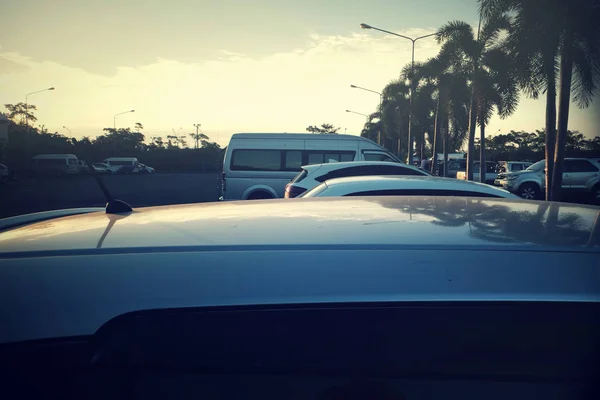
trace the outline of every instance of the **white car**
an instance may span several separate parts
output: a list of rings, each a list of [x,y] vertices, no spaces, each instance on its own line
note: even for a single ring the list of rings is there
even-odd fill
[[[154,168],[141,163],[139,163],[138,166],[138,173],[152,174],[156,171],[155,170]]]
[[[519,197],[503,189],[471,181],[461,181],[454,179],[429,176],[362,176],[360,177],[339,178],[326,181],[309,191],[297,197],[307,198],[312,197],[364,196],[456,196],[487,197],[519,199]]]
[[[317,186],[324,181],[336,178],[360,176],[381,175],[396,175],[431,176],[429,173],[421,169],[406,164],[393,162],[367,161],[357,161],[353,162],[347,162],[327,163],[303,166],[300,172],[291,182],[286,185],[285,194],[285,198],[293,198]]]
[[[116,399],[262,399],[363,399],[367,400],[430,399],[600,399],[598,380],[600,324],[600,243],[598,209],[582,205],[486,198],[386,196],[312,199],[221,202],[142,208],[116,214],[99,209],[75,209],[36,213],[0,220],[0,381],[4,400],[54,399],[73,400]]]
[[[114,174],[118,171],[119,167],[110,166],[109,164],[103,163],[96,163],[92,164],[95,170],[95,172],[100,173],[107,173]]]

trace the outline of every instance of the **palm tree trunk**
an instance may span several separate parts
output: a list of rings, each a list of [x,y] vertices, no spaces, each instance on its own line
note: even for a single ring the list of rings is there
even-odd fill
[[[467,156],[467,168],[466,166],[467,180],[473,181],[473,162],[475,150],[474,149],[474,143],[476,131],[477,110],[477,106],[475,98],[474,82],[473,81],[471,91],[471,97],[469,109],[469,124]]]
[[[565,147],[568,124],[570,95],[572,79],[573,59],[573,43],[572,30],[568,25],[565,32],[564,43],[561,58],[559,88],[560,86],[558,117],[558,128],[554,158],[554,166],[552,180],[551,199],[557,201],[561,201],[562,179]]]
[[[440,100],[438,95],[435,115],[434,130],[432,154],[431,174],[435,174],[435,169],[437,165],[437,148],[438,144],[437,141],[439,136],[440,122]]]
[[[485,183],[486,171],[487,170],[485,160],[485,124],[481,122],[480,129],[480,181],[481,183]]]
[[[444,177],[447,177],[448,156],[449,130],[449,120],[448,115],[447,108],[446,108],[443,113],[443,141],[444,163]]]
[[[546,192],[545,194],[546,200],[552,200],[551,194],[554,160],[554,156],[556,136],[556,81],[554,67],[554,55],[550,58],[552,59],[547,62],[546,71],[547,86],[546,101],[545,132],[545,138],[546,182]]]

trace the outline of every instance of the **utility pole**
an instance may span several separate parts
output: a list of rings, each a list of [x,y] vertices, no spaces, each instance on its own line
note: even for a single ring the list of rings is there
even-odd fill
[[[196,126],[195,144],[195,149],[198,149],[199,147],[199,129],[201,125],[202,124],[194,124],[195,128]]]

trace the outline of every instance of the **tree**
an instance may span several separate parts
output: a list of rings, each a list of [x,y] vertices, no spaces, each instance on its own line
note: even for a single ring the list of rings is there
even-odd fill
[[[569,103],[571,92],[575,93],[574,99],[578,106],[583,108],[588,106],[599,86],[600,64],[600,26],[597,22],[600,17],[600,9],[597,0],[577,0],[569,2],[558,0],[478,0],[481,13],[487,18],[503,13],[514,16],[507,43],[519,66],[519,84],[530,97],[537,98],[540,92],[546,92],[546,126],[545,133],[546,155],[546,196],[548,200],[559,199],[562,180],[562,166],[568,122]],[[556,131],[557,116],[556,105],[557,84],[556,79],[558,70],[560,74],[559,135]],[[559,169],[555,172],[555,160]],[[571,84],[575,76],[575,85]],[[560,55],[560,70],[558,61]]]
[[[195,145],[195,149],[199,149],[199,144],[204,141],[208,141],[208,136],[203,133],[191,133],[187,134],[194,140]]]
[[[136,121],[134,128],[137,132],[141,132],[144,128],[142,124],[143,123],[137,122]]]
[[[338,127],[334,127],[334,125],[327,123],[323,123],[320,127],[316,126],[308,126],[305,130],[312,133],[323,134],[338,134],[338,132],[340,128]]]
[[[36,122],[37,120],[36,116],[34,115],[33,111],[37,111],[37,107],[32,104],[28,104],[21,102],[14,104],[5,104],[5,107],[8,112],[7,114],[9,119],[16,123],[18,118],[19,122],[18,123],[24,124],[24,121],[28,119],[28,120],[32,122]]]
[[[443,26],[436,35],[438,42],[444,44],[441,52],[446,53],[459,70],[470,70],[471,99],[469,107],[469,121],[467,159],[467,176],[469,180],[473,180],[474,142],[477,123],[481,126],[480,142],[485,143],[485,126],[489,121],[495,105],[501,113],[501,117],[505,117],[514,111],[516,107],[517,95],[516,86],[512,82],[509,58],[499,46],[501,33],[510,27],[509,18],[502,14],[498,14],[487,19],[483,26],[479,26],[476,34],[468,23],[460,21],[452,21]],[[485,178],[484,145],[480,154],[481,178]]]
[[[457,63],[452,63],[452,53],[443,48],[439,55],[423,64],[419,64],[416,69],[417,76],[433,84],[435,88],[432,94],[436,104],[434,115],[434,122],[432,146],[432,152],[436,161],[439,147],[439,140],[441,139],[445,166],[449,151],[454,150],[459,147],[465,137],[467,126],[467,104],[469,97],[466,75],[464,68]],[[436,165],[434,161],[431,166],[433,172]]]

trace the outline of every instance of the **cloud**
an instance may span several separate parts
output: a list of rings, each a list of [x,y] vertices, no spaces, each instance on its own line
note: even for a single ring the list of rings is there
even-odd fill
[[[118,68],[115,75],[109,77],[93,74],[78,68],[71,68],[52,62],[37,62],[15,53],[0,53],[0,57],[23,67],[0,77],[0,104],[23,101],[24,93],[55,85],[57,91],[31,96],[30,101],[39,106],[38,119],[52,130],[68,125],[76,136],[101,134],[103,127],[112,126],[114,114],[131,109],[137,112],[118,117],[117,126],[130,126],[139,121],[155,136],[170,133],[172,128],[183,127],[191,132],[193,123],[201,123],[204,131],[224,145],[233,132],[303,132],[306,126],[328,122],[354,133],[359,133],[365,120],[357,115],[344,112],[348,109],[367,114],[374,111],[380,99],[374,94],[350,88],[352,84],[379,91],[390,81],[397,78],[403,66],[410,62],[411,43],[393,36],[361,31],[347,35],[327,35],[310,34],[304,46],[262,57],[253,57],[225,50],[220,51],[214,59],[202,62],[185,62],[162,58],[143,66]],[[540,128],[543,124],[543,110],[537,114],[526,113],[519,119],[514,117],[489,128],[489,133],[499,128],[516,129]],[[439,48],[434,39],[418,41],[415,51],[416,61],[424,60],[435,55]],[[432,29],[416,29],[400,33],[415,37],[429,33]]]

